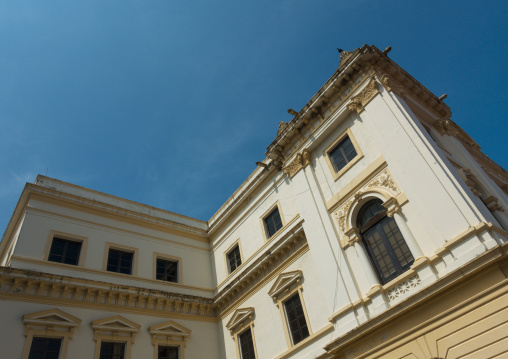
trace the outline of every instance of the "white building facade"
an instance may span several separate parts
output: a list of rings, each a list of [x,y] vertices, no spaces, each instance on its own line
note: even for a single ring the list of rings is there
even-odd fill
[[[376,47],[366,45],[351,52],[342,52],[339,68],[317,93],[289,123],[283,122],[263,161],[207,223],[42,176],[25,187],[0,245],[0,300],[3,320],[0,358],[112,358],[188,358],[416,358],[495,357],[508,351],[508,272],[507,243],[508,173],[482,153],[478,144],[451,120],[450,108],[397,65]]]

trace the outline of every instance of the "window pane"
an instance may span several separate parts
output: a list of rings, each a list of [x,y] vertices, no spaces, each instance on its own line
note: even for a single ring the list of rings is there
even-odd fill
[[[126,252],[113,249],[109,249],[107,270],[112,272],[116,272],[126,274],[131,274],[132,272],[133,252]]]
[[[329,152],[329,156],[334,166],[336,171],[338,172],[348,164],[351,160],[357,156],[357,153],[349,137],[350,136],[346,136],[340,143]]]
[[[49,261],[74,265],[77,265],[79,261],[79,255],[82,243],[54,237],[53,239],[48,258]]]
[[[32,343],[28,359],[58,359],[60,351],[61,343],[61,339],[49,338],[41,338],[33,337]]]
[[[241,259],[239,247],[237,244],[227,255],[229,269],[229,273],[233,272],[237,267],[241,265]]]
[[[169,346],[159,346],[158,349],[158,359],[178,359],[179,351],[179,347]]]
[[[178,261],[173,261],[161,259],[158,258],[156,268],[156,279],[172,282],[178,282]]]
[[[125,347],[125,343],[111,342],[102,342],[101,344],[100,355],[100,359],[123,359],[124,357]]]
[[[293,341],[293,344],[297,344],[304,339],[309,336],[309,333],[303,309],[301,303],[299,294],[296,294],[285,302],[284,303],[285,308],[289,327]]]
[[[273,236],[281,227],[282,229],[282,223],[280,215],[278,208],[277,208],[269,214],[265,219],[264,221],[266,225],[268,236],[269,237]]]
[[[239,335],[240,346],[241,356],[242,359],[255,359],[255,351],[252,336],[251,330],[250,328],[245,331]]]

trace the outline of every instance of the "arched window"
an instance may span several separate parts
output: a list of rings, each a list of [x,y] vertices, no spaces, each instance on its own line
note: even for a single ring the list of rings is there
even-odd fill
[[[360,210],[357,217],[357,226],[360,230],[361,237],[369,255],[374,265],[379,278],[382,284],[386,283],[409,269],[414,262],[414,258],[405,241],[394,219],[387,216],[387,209],[382,206],[382,201],[378,199],[374,199],[367,202]]]

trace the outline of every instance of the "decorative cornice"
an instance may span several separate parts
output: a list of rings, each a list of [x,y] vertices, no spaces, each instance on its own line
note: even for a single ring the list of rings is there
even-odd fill
[[[212,299],[194,296],[148,289],[115,285],[104,283],[104,286],[88,285],[84,284],[78,279],[71,277],[3,267],[0,271],[0,293],[7,295],[11,300],[30,301],[47,301],[72,306],[93,306],[116,311],[132,311],[168,313],[173,313],[177,316],[187,317],[194,320],[198,318],[205,320],[213,318],[216,316]]]
[[[505,210],[499,203],[497,198],[495,196],[491,196],[484,200],[484,202],[485,204],[491,212],[499,211],[504,212]]]
[[[297,154],[295,159],[293,161],[283,168],[284,173],[288,174],[291,178],[302,169],[306,167],[311,162],[310,159],[310,154],[308,150],[301,151],[303,152]]]
[[[376,78],[372,77],[366,86],[361,90],[359,94],[351,98],[351,100],[348,104],[348,108],[353,111],[356,111],[358,114],[362,112],[367,104],[380,92],[377,87],[377,83]]]
[[[399,97],[404,98],[407,94],[407,89],[391,77],[385,73],[384,72],[381,76],[381,82],[385,88],[389,91],[393,92],[399,96]]]

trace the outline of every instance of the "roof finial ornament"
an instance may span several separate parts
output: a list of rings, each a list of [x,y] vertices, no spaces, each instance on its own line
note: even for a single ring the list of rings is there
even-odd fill
[[[292,109],[288,109],[287,112],[292,115],[295,116],[299,115],[298,114],[298,112],[296,112],[296,111]]]
[[[345,59],[349,57],[352,53],[353,52],[342,50],[344,49],[337,48],[337,49],[340,54],[340,58],[339,67],[345,60]]]

